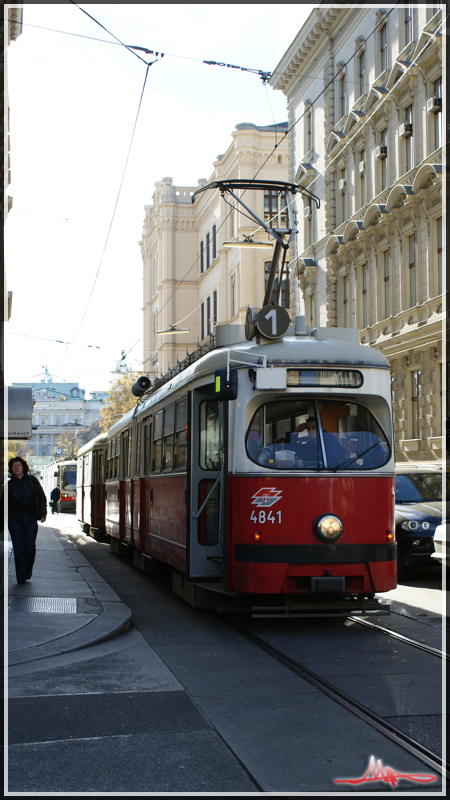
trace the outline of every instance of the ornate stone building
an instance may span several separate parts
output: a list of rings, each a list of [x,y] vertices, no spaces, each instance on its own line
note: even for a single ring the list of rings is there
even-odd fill
[[[318,211],[306,201],[297,209],[300,222],[295,263],[291,263],[291,304],[297,313],[305,313],[308,325],[349,326],[359,328],[361,341],[382,350],[391,362],[396,461],[435,461],[442,458],[443,375],[443,257],[444,237],[442,195],[442,122],[445,99],[442,82],[442,12],[439,4],[418,6],[408,3],[379,7],[319,7],[314,10],[275,69],[270,84],[287,95],[290,135],[288,178],[312,190],[322,201]]]
[[[163,374],[210,337],[217,323],[244,324],[247,305],[261,306],[264,297],[266,264],[272,259],[270,250],[239,249],[224,247],[224,243],[254,232],[256,226],[240,209],[231,207],[217,189],[201,193],[192,204],[192,194],[207,183],[226,178],[251,179],[257,174],[259,179],[288,180],[288,163],[287,124],[259,127],[250,123],[241,123],[232,134],[232,141],[226,152],[217,157],[210,180],[200,180],[197,186],[175,186],[171,178],[164,178],[156,184],[152,205],[146,206],[142,239],[140,243],[143,261],[144,289],[144,372],[153,378]],[[271,192],[245,191],[245,202],[264,221],[283,216],[276,197]],[[183,333],[170,333],[170,326],[176,326]],[[290,296],[286,287],[284,302],[288,306]],[[258,231],[257,238],[261,240],[262,232]]]
[[[109,393],[102,391],[91,392],[87,400],[85,391],[75,382],[58,383],[53,381],[51,376],[46,370],[44,378],[39,383],[25,384],[14,383],[13,386],[32,386],[33,410],[32,420],[33,430],[32,437],[25,447],[29,446],[27,457],[30,465],[35,472],[39,472],[46,464],[61,458],[57,451],[59,437],[64,433],[68,433],[74,436],[76,446],[77,438],[85,430],[101,419],[101,412]]]

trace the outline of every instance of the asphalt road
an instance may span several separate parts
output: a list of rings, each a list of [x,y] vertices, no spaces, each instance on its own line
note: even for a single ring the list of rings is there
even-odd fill
[[[144,574],[104,546],[81,534],[74,517],[60,517],[57,523],[133,613],[134,629],[117,639],[79,651],[14,667],[10,672],[9,792],[110,794],[134,793],[183,795],[189,792],[225,795],[289,794],[360,793],[359,786],[335,783],[335,779],[363,776],[372,756],[403,775],[429,773],[423,762],[354,716],[244,640],[217,613],[194,610],[172,594],[168,581]],[[275,631],[305,656],[335,673],[334,663],[340,663],[342,679],[347,686],[355,683],[358,661],[347,648],[345,621],[286,621]],[[441,638],[439,573],[435,572],[396,589],[398,623],[437,644]],[[423,717],[430,744],[436,745],[439,710],[436,703],[437,669],[431,680],[417,672],[413,680],[423,685],[415,715]],[[389,684],[393,671],[393,648],[388,652],[372,642],[370,657],[366,650],[359,688],[363,698],[375,671]],[[410,793],[441,792],[441,779],[425,787],[404,779],[396,788]],[[407,716],[407,708],[395,707],[394,693],[381,698],[385,718]],[[411,679],[410,662],[395,656],[395,681]],[[366,785],[370,793],[387,789],[385,781]]]

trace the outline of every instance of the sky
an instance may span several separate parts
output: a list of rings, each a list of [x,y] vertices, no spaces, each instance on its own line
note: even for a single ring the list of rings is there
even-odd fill
[[[211,177],[214,159],[228,148],[235,125],[244,122],[265,125],[287,121],[286,98],[249,71],[202,64],[211,60],[255,70],[273,71],[315,6],[298,4],[210,4],[24,4],[22,34],[7,50],[7,72],[10,112],[11,183],[8,191],[14,202],[5,225],[5,265],[7,289],[13,293],[12,314],[5,330],[6,383],[43,381],[47,370],[55,382],[78,382],[87,392],[108,389],[123,352],[132,370],[142,370],[142,261],[140,247],[145,205],[151,204],[155,182],[170,176],[176,185],[196,186],[199,179]],[[125,49],[114,37],[123,43],[153,50],[158,56]],[[153,61],[143,90],[147,66],[142,59]]]

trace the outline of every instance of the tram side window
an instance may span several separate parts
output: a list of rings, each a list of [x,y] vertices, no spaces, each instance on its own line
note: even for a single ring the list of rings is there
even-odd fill
[[[99,451],[98,456],[97,468],[96,479],[96,483],[100,485],[104,484],[105,480],[104,471],[104,453]]]
[[[161,471],[162,452],[163,416],[163,411],[159,411],[154,415],[153,448],[152,472],[157,472]]]
[[[163,446],[163,465],[162,467],[163,471],[171,471],[173,467],[174,435],[175,413],[175,404],[170,404],[164,411],[164,424],[163,431],[164,429]]]
[[[247,432],[246,443],[247,453],[250,459],[260,465],[274,469],[310,469],[314,470],[329,469],[374,469],[386,463],[390,457],[390,446],[382,429],[368,408],[360,404],[336,401],[319,401],[310,399],[292,400],[287,399],[282,402],[270,402],[260,407],[254,415]]]
[[[91,483],[91,464],[90,455],[88,452],[85,457],[85,472],[84,470],[85,480],[88,485],[89,484]]]
[[[200,468],[207,470],[215,470],[220,469],[222,458],[220,451],[219,432],[219,422],[218,401],[211,400],[200,403]]]
[[[136,444],[134,464],[134,475],[136,478],[140,473],[140,466],[141,448],[142,428],[142,424],[139,424],[136,429]]]
[[[111,476],[111,441],[108,441],[107,445],[106,464],[106,479],[109,480]]]
[[[143,430],[144,461],[143,470],[144,468],[144,475],[149,475],[151,470],[151,424],[150,417],[144,421]]]
[[[120,450],[120,437],[116,436],[114,440],[114,450],[113,469],[113,473],[112,478],[119,478],[119,472]]]
[[[125,431],[122,435],[122,467],[121,476],[124,478],[130,478],[131,457],[130,459],[131,451],[131,435],[130,431]]]
[[[110,480],[114,479],[116,476],[115,472],[116,460],[116,439],[113,439],[108,442],[107,457],[107,479]]]
[[[175,420],[175,440],[174,463],[175,470],[185,470],[187,465],[187,396],[176,403]]]

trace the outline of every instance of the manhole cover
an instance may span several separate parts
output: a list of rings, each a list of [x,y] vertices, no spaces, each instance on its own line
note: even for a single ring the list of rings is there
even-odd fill
[[[35,597],[20,597],[14,596],[9,598],[8,611],[19,612],[64,613],[77,613],[77,598],[57,598]]]

